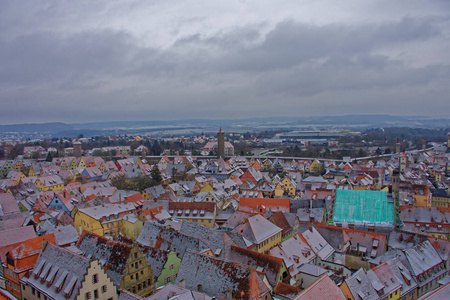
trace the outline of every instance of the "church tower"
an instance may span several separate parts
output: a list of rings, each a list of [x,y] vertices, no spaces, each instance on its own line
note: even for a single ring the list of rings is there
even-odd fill
[[[399,188],[400,174],[398,170],[399,169],[394,169],[392,175],[392,182],[391,180],[392,186],[392,194],[394,205],[394,227],[396,228],[400,228],[401,226],[400,211],[400,205],[399,192],[400,192]]]
[[[222,129],[220,128],[219,132],[217,133],[218,149],[218,156],[224,159],[225,157],[225,144],[224,133]]]
[[[450,131],[447,135],[447,147],[450,148]]]
[[[396,152],[397,154],[401,152],[401,147],[400,140],[401,139],[397,138],[396,148]]]
[[[77,139],[77,141],[73,142],[73,150],[74,156],[78,158],[81,157],[82,152],[81,141],[80,143]]]

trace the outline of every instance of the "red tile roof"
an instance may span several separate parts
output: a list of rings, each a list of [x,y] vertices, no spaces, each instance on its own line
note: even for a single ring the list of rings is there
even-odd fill
[[[239,209],[243,211],[252,212],[257,212],[259,206],[264,206],[267,210],[278,211],[290,212],[290,200],[287,198],[240,198]]]
[[[141,193],[138,193],[134,194],[125,198],[125,203],[136,202],[144,200],[144,199]]]

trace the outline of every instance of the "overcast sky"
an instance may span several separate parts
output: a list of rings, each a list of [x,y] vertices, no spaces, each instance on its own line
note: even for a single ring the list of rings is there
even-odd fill
[[[170,120],[182,118],[244,118],[248,117],[369,114],[450,116],[450,0],[428,1],[295,0],[291,1],[239,0],[83,1],[23,1],[0,0],[0,124],[59,121],[70,123],[91,121],[138,120]]]

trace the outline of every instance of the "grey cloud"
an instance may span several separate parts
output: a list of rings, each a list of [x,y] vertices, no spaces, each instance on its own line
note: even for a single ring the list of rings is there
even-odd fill
[[[0,92],[3,107],[12,109],[16,116],[21,115],[16,106],[19,101],[26,107],[21,111],[34,116],[34,121],[57,118],[69,114],[72,122],[97,118],[105,120],[112,119],[182,117],[244,117],[254,114],[270,116],[275,110],[277,115],[293,115],[299,112],[291,108],[302,107],[300,113],[318,114],[323,106],[332,109],[337,113],[346,113],[350,109],[362,109],[356,105],[366,98],[368,107],[379,109],[370,101],[380,98],[387,99],[377,104],[398,101],[403,104],[409,99],[416,105],[428,89],[436,100],[447,91],[445,82],[450,76],[449,66],[445,60],[440,64],[415,67],[398,56],[379,53],[382,48],[393,48],[407,51],[410,44],[445,39],[441,24],[448,21],[439,18],[407,16],[394,21],[374,23],[334,23],[322,25],[300,22],[290,19],[279,22],[269,30],[266,22],[236,25],[219,30],[214,35],[201,33],[182,36],[165,48],[142,43],[132,32],[95,27],[77,32],[59,32],[47,30],[29,30],[23,34],[8,35],[6,21],[0,22]],[[13,116],[2,114],[3,120],[15,120]],[[435,101],[449,108],[449,104],[440,99]],[[63,8],[49,8],[51,14]]]

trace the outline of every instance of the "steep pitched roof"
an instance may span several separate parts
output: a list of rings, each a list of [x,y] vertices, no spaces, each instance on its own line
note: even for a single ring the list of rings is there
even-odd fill
[[[379,297],[376,291],[372,285],[371,281],[368,277],[365,271],[361,268],[350,277],[345,280],[346,283],[350,291],[355,299],[358,298],[370,300],[378,300]]]
[[[31,238],[36,237],[36,233],[35,230],[33,226],[29,225],[29,226],[10,229],[0,231],[0,247],[7,245],[9,245],[27,240]]]
[[[411,248],[404,251],[407,259],[412,269],[413,275],[417,276],[427,271],[442,262],[442,260],[439,255],[428,240],[427,240]]]
[[[170,251],[161,250],[154,248],[146,246],[140,245],[140,249],[142,252],[148,263],[151,267],[153,271],[153,276],[156,278],[160,276],[165,264],[166,263],[168,259],[168,255]]]
[[[245,223],[238,226],[232,232],[240,234],[253,243],[258,244],[277,233],[282,231],[282,229],[278,227],[260,215],[257,214],[247,219]]]
[[[271,216],[269,220],[277,226],[281,228],[284,235],[285,234],[293,230],[292,229],[293,224],[291,225],[285,215],[289,213],[284,213],[280,211],[272,215]]]
[[[199,251],[200,247],[200,243],[199,239],[187,236],[178,232],[173,229],[164,227],[148,222],[146,222],[138,238],[137,237],[137,242],[142,245],[157,248],[161,250],[173,250],[177,252],[178,257],[182,258],[188,248],[194,251]]]
[[[52,244],[48,244],[42,251],[36,263],[36,266],[33,270],[28,278],[22,278],[26,283],[30,285],[38,288],[43,291],[51,297],[55,299],[60,299],[64,297],[71,300],[76,298],[81,285],[84,281],[87,271],[90,265],[90,260],[87,258],[74,254],[74,253],[59,247]],[[50,286],[46,285],[50,282]]]
[[[211,300],[216,298],[214,298],[206,295],[206,294],[194,291],[178,286],[177,286],[170,283],[160,288],[152,295],[146,298],[146,300],[157,300],[161,299],[182,300]]]
[[[289,299],[292,299],[302,291],[302,289],[296,287],[291,285],[280,282],[275,289],[274,292],[275,295],[280,295]]]
[[[296,300],[314,300],[321,299],[346,300],[346,299],[343,293],[329,277],[329,276],[325,274],[315,281],[306,289],[293,299]]]
[[[223,257],[225,245],[224,236],[226,233],[223,231],[214,229],[192,222],[184,221],[181,226],[180,233],[184,234],[184,235],[200,239],[213,253],[217,256]]]
[[[20,212],[17,201],[16,200],[10,193],[0,193],[0,217],[2,217],[5,215],[16,213]]]
[[[387,263],[390,269],[402,286],[402,290],[401,295],[402,296],[407,294],[418,287],[418,285],[414,277],[413,277],[408,269],[401,261],[398,257],[394,259],[389,261],[387,261]]]
[[[75,243],[79,240],[79,236],[77,231],[75,227],[71,225],[68,225],[64,226],[59,226],[55,228],[54,233],[56,241],[59,246],[69,245],[70,244]]]
[[[49,243],[57,244],[56,243],[54,234],[48,234],[42,236],[31,238],[24,241],[9,245],[1,247],[0,250],[0,260],[4,262],[6,261],[6,254],[8,253],[13,258],[18,260],[15,265],[16,270],[24,270],[33,268],[36,260],[39,253],[42,248],[43,242],[45,240]],[[21,258],[29,257],[35,255],[36,259],[32,260],[28,260],[20,261]]]
[[[263,272],[266,276],[272,286],[275,287],[283,265],[283,259],[273,256],[232,245],[230,250],[227,255],[226,259],[249,266],[255,268],[259,272]]]
[[[379,294],[381,298],[387,297],[389,295],[402,287],[401,283],[394,273],[392,271],[387,263],[384,263],[372,269],[367,271],[367,275],[371,281],[373,287],[381,294]]]
[[[264,283],[253,268],[236,263],[227,261],[188,251],[184,257],[177,276],[176,283],[181,286],[181,281],[184,281],[185,287],[189,289],[196,289],[200,286],[205,293],[211,296],[227,296],[227,292],[231,292],[233,299],[258,299],[271,292]]]
[[[307,230],[300,235],[307,241],[311,248],[316,254],[318,256],[323,260],[325,260],[329,257],[334,253],[334,250],[315,228],[316,227],[312,227],[311,230]]]
[[[269,198],[240,198],[239,206],[240,210],[248,212],[257,212],[258,207],[262,205],[267,209],[265,210],[279,211],[286,212],[290,212],[290,200],[287,198],[277,198],[273,199]]]
[[[108,274],[116,285],[120,285],[121,279],[126,267],[126,263],[132,248],[130,245],[109,239],[91,232],[84,231],[81,236],[77,246],[83,253],[83,255],[90,258],[93,257],[99,260],[100,263],[108,267]]]

